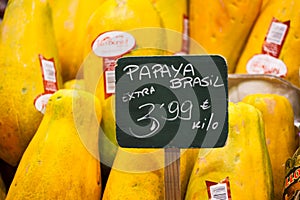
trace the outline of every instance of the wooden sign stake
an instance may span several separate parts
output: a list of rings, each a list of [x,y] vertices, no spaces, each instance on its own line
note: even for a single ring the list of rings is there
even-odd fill
[[[180,200],[181,198],[180,176],[180,149],[178,148],[165,148],[165,167],[164,171],[165,195],[165,199],[168,200]]]

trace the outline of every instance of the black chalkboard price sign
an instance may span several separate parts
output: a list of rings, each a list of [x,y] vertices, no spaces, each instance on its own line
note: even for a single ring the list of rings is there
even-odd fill
[[[216,55],[188,55],[184,56],[160,56],[138,57],[125,57],[121,58],[117,61],[116,74],[116,125],[117,141],[121,147],[138,148],[212,148],[224,146],[228,133],[228,101],[227,66],[223,57]]]

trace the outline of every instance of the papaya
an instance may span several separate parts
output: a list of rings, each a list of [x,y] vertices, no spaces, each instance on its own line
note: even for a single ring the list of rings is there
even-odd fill
[[[262,5],[261,10],[263,10],[270,1],[273,1],[271,0],[262,0]]]
[[[101,175],[99,158],[98,153],[98,130],[102,114],[99,100],[95,96],[88,92],[82,90],[60,89],[51,96],[47,104],[45,114],[41,123],[36,133],[27,148],[19,164],[15,175],[7,194],[7,200],[14,199],[30,200],[39,199],[59,199],[63,200],[76,199],[80,200],[84,199],[99,200],[101,193]]]
[[[263,117],[261,112],[252,105],[241,102],[235,103],[229,102],[228,112],[229,116],[229,131],[227,140],[225,146],[221,148],[209,149],[200,149],[197,161],[195,163],[189,182],[185,200],[197,199],[206,200],[210,199],[208,195],[208,188],[205,181],[208,181],[218,183],[228,177],[229,181],[229,188],[232,199],[237,198],[241,198],[244,200],[251,200],[255,199],[264,200],[270,200],[274,199],[272,169],[265,138]]]
[[[0,173],[0,200],[5,200],[6,196],[6,187],[3,180],[2,181],[2,177]]]
[[[296,86],[300,86],[299,81],[299,71],[300,59],[297,52],[300,52],[300,41],[297,39],[300,35],[300,29],[299,14],[300,2],[295,0],[271,0],[265,7],[261,12],[250,34],[245,47],[240,57],[236,68],[235,73],[249,73],[247,69],[247,65],[252,58],[256,55],[262,54],[263,47],[265,38],[267,36],[271,23],[272,19],[276,19],[280,22],[289,22],[290,24],[280,51],[278,57],[276,61],[269,61],[271,64],[267,69],[270,68],[270,69],[258,73],[270,73],[281,77],[290,82]],[[272,64],[274,62],[274,66],[282,66],[279,68],[274,68]],[[266,68],[265,66],[261,66],[262,69]],[[283,34],[281,33],[277,33],[278,35]],[[257,62],[260,62],[259,58]]]
[[[181,199],[184,199],[185,197],[189,181],[193,168],[198,156],[199,150],[200,149],[181,149],[180,166],[180,181],[181,195]]]
[[[163,25],[164,28],[173,30],[178,32],[182,32],[183,30],[183,23],[184,15],[188,15],[187,1],[185,0],[180,0],[176,1],[174,0],[151,0],[151,1],[158,13],[161,18]],[[172,5],[172,7],[169,6]]]
[[[298,137],[295,130],[294,123],[294,114],[292,106],[288,99],[286,97],[276,94],[251,94],[244,97],[242,101],[246,103],[250,104],[254,106],[262,112],[262,114],[265,126],[265,134],[267,145],[268,151],[270,156],[273,174],[274,188],[275,196],[274,200],[282,200],[282,192],[284,187],[285,169],[285,164],[286,160],[292,156],[297,149],[299,142]]]
[[[164,164],[164,149],[146,149],[142,148],[138,149],[132,149],[119,147],[115,160],[107,181],[102,200],[118,200],[116,199],[129,200],[134,199],[161,200],[165,199],[164,196]],[[189,177],[198,154],[198,149],[192,149],[189,151],[182,149],[180,153],[180,176],[181,198],[182,200],[184,197]]]
[[[62,81],[60,73],[60,62],[58,58],[58,54],[51,17],[51,11],[47,1],[41,0],[26,1],[24,0],[10,0],[7,6],[0,30],[0,76],[1,80],[0,87],[0,108],[1,112],[0,121],[0,158],[9,164],[15,166],[17,165],[24,151],[37,129],[42,119],[42,114],[34,106],[34,101],[36,97],[44,92],[43,81],[39,55],[47,59],[52,59],[56,68],[56,80],[58,89],[62,87]]]
[[[85,90],[84,80],[82,79],[71,79],[71,80],[64,82],[63,87],[65,89],[78,89]]]
[[[98,1],[90,0],[55,0],[53,1],[49,1],[52,11],[53,25],[57,43],[59,55],[59,58],[61,62],[61,74],[64,82],[75,78],[80,74],[79,70],[83,60],[84,35],[85,33],[87,23],[89,18],[94,11],[104,0],[96,0]]]
[[[136,48],[129,52],[129,54],[142,55],[146,53],[153,54],[161,53],[161,51],[165,44],[164,40],[165,38],[163,31],[157,31],[155,30],[163,28],[162,20],[158,12],[152,4],[150,0],[139,1],[137,0],[105,0],[93,13],[89,19],[87,23],[85,38],[86,38],[84,51],[85,49],[84,58],[92,51],[91,46],[94,40],[101,34],[105,32],[114,30],[127,31],[144,28],[146,30],[143,32],[139,32],[131,31],[136,40]],[[149,27],[154,29],[147,30]],[[146,39],[143,37],[149,37],[150,37]]]
[[[160,200],[164,200],[164,190],[163,192],[164,183],[162,178],[163,176],[163,152],[161,149],[157,150],[153,149],[130,149],[119,147],[118,151],[115,158],[111,171],[109,175],[103,195],[102,200],[109,200],[120,199],[124,200],[135,199]]]
[[[209,2],[202,0],[190,0],[189,10],[190,28],[190,37],[197,42],[210,54],[220,54],[227,60],[229,73],[233,73],[240,55],[247,40],[248,35],[260,11],[262,0],[248,0],[244,1],[228,0],[214,0]]]
[[[100,138],[100,142],[99,146],[100,150],[101,163],[111,168],[116,153],[118,145],[116,140],[114,104],[114,92],[107,93],[105,89],[106,81],[105,75],[106,71],[102,69],[108,67],[102,63],[107,60],[101,56],[97,55],[92,47],[100,36],[106,34],[103,39],[104,45],[108,44],[104,50],[109,50],[112,54],[120,48],[111,49],[113,45],[109,45],[110,40],[120,38],[131,38],[123,42],[126,43],[126,41],[135,42],[135,46],[131,46],[121,55],[114,55],[112,61],[116,57],[125,56],[148,55],[160,55],[165,53],[165,36],[160,16],[149,0],[142,1],[138,0],[106,0],[96,9],[90,18],[87,25],[85,48],[85,59],[82,66],[86,90],[96,95],[101,101],[103,116],[101,123]],[[115,37],[111,33],[116,30],[122,32]],[[112,67],[111,71],[114,71],[114,63]]]
[[[188,53],[188,37],[188,28],[189,30],[188,23],[188,4],[187,0],[151,0],[160,17],[161,17],[163,27],[166,29],[167,48],[169,52],[178,53],[176,52]]]

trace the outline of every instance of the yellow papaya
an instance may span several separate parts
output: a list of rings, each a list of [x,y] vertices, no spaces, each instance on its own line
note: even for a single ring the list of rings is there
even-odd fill
[[[134,149],[122,148],[120,147],[115,159],[115,160],[107,181],[103,196],[103,200],[118,200],[116,199],[129,200],[133,199],[162,200],[164,199],[164,169],[165,165],[164,160],[164,149]],[[181,198],[182,200],[185,194],[186,188],[191,171],[198,153],[198,149],[189,149],[189,151],[181,150],[180,157],[180,176]]]
[[[235,103],[230,102],[228,107],[229,121],[229,130],[227,142],[224,147],[212,149],[200,149],[198,158],[193,169],[188,186],[186,200],[206,200],[210,199],[208,195],[208,189],[212,188],[206,186],[206,181],[218,183],[227,177],[229,178],[230,190],[231,199],[255,200],[273,200],[274,194],[273,187],[272,170],[264,133],[264,124],[261,112],[252,105],[241,102],[235,104]],[[225,189],[225,194],[230,194]]]
[[[151,0],[151,1],[158,13],[162,20],[163,26],[165,28],[173,30],[181,33],[183,30],[183,23],[184,15],[188,15],[187,5],[187,1],[185,0]]]
[[[254,106],[262,112],[262,114],[265,126],[265,134],[267,145],[268,151],[270,156],[273,174],[274,188],[275,196],[274,200],[282,200],[282,192],[284,187],[285,169],[285,163],[288,158],[292,156],[297,149],[299,142],[298,137],[295,130],[294,123],[294,115],[292,106],[287,98],[283,96],[276,94],[251,94],[243,98],[243,102],[250,104]]]
[[[300,35],[300,27],[299,14],[300,2],[295,0],[273,0],[269,2],[261,12],[250,34],[246,45],[238,61],[235,73],[264,73],[277,75],[283,77],[294,85],[299,86],[299,70],[300,60],[298,53],[300,50],[300,41],[297,39]],[[268,34],[270,38],[270,41],[276,40],[278,44],[281,44],[281,47],[270,48],[270,52],[276,49],[276,59],[269,59],[265,58],[269,64],[266,67],[264,59],[257,57],[256,62],[260,70],[254,71],[247,69],[250,60],[253,60],[253,65],[255,67],[254,56],[260,55],[265,47],[264,42]],[[280,25],[275,26],[271,25],[273,19],[278,21],[280,23],[288,22],[290,25]],[[272,31],[270,31],[270,26],[273,26]],[[287,32],[282,32],[283,29]]]
[[[160,17],[161,17],[163,27],[166,29],[167,48],[170,53],[178,53],[182,52],[184,53],[188,53],[188,37],[188,22],[188,4],[187,0],[151,0]]]
[[[162,20],[158,12],[149,0],[140,1],[138,0],[106,0],[95,10],[89,19],[87,24],[85,36],[85,49],[84,58],[92,51],[91,46],[94,40],[101,34],[108,31],[118,30],[121,31],[129,31],[135,29],[145,29],[145,32],[138,32],[132,31],[131,33],[135,37],[136,41],[137,48],[133,49],[129,54],[142,55],[146,53],[150,53],[154,54],[161,53],[161,51],[166,49],[158,49],[164,47],[164,39],[163,32],[153,30],[147,31],[147,28],[156,28],[158,29],[163,28]],[[143,52],[140,51],[143,49]],[[151,35],[152,37],[148,37]],[[147,39],[143,37],[147,37]]]
[[[44,92],[44,88],[39,55],[47,59],[52,59],[53,64],[57,70],[50,76],[56,80],[58,90],[62,86],[62,82],[60,74],[60,65],[51,17],[51,11],[47,1],[43,0],[35,0],[31,1],[19,0],[13,0],[8,3],[1,27],[0,32],[0,77],[1,81],[0,86],[0,109],[1,113],[0,120],[0,158],[11,165],[16,166],[20,159],[24,151],[38,127],[43,115],[34,107],[34,101],[36,97]]]
[[[98,155],[98,134],[99,124],[102,114],[99,100],[91,93],[80,90],[61,89],[51,96],[46,107],[45,114],[39,128],[27,148],[18,166],[17,170],[7,194],[7,200],[13,199],[32,200],[48,199],[75,200],[89,199],[90,200],[99,200],[101,193],[101,183],[100,164]]]
[[[180,166],[180,179],[181,195],[181,199],[184,199],[187,189],[191,173],[192,173],[193,168],[198,156],[199,150],[200,149],[181,149]]]
[[[115,55],[112,57],[138,55],[156,55],[163,54],[165,47],[165,36],[162,28],[161,18],[149,0],[142,1],[138,0],[106,0],[94,12],[88,22],[86,34],[85,59],[82,66],[83,70],[85,84],[86,90],[96,95],[101,101],[103,116],[101,123],[100,142],[99,146],[100,152],[101,162],[110,167],[111,167],[117,150],[117,146],[115,128],[114,103],[114,93],[106,91],[105,86],[109,84],[105,76],[107,72],[102,69],[108,67],[102,63],[107,60],[101,56],[98,56],[91,47],[98,42],[105,47],[104,50],[114,53],[113,49],[117,52],[120,48],[111,49],[113,43],[117,41],[125,43],[129,41],[135,43],[135,46],[131,46],[121,55]],[[112,32],[116,30],[122,32],[115,37]],[[110,72],[114,70],[114,62],[110,67]],[[105,34],[105,37],[100,41],[96,40]],[[118,38],[124,38],[129,40],[118,40]]]
[[[65,89],[78,89],[85,90],[84,80],[82,79],[71,79],[71,80],[64,82],[63,87]]]
[[[262,5],[261,9],[262,11],[271,0],[262,0]]]
[[[59,58],[61,62],[61,72],[64,83],[65,82],[75,78],[79,72],[80,67],[83,61],[84,36],[85,32],[86,25],[90,16],[96,9],[105,0],[62,0],[64,1],[57,0],[49,1],[52,9],[53,26],[54,28],[59,54]]]
[[[190,0],[190,10],[189,14],[190,22],[190,37],[197,42],[210,54],[220,54],[227,60],[229,73],[233,73],[240,55],[247,40],[248,35],[260,11],[262,0],[248,0],[244,1],[228,0],[214,0],[209,2],[202,0]]]
[[[115,30],[127,32],[132,35],[135,43],[135,48],[129,50],[119,56],[138,55],[153,55],[162,54],[165,49],[165,37],[163,33],[161,19],[157,12],[149,0],[142,1],[136,0],[107,0],[100,5],[94,12],[88,21],[86,29],[84,55],[85,59],[83,63],[84,78],[86,81],[86,88],[92,92],[99,88],[103,81],[98,81],[102,77],[103,69],[103,57],[95,55],[92,46],[99,35]],[[108,49],[112,48],[109,44],[117,41],[111,41],[103,44]],[[107,33],[107,37],[102,39],[108,39],[112,40],[115,38]],[[101,96],[100,100],[104,98],[102,90],[96,94]],[[148,38],[155,38],[152,40]],[[120,35],[121,38],[124,35]],[[117,57],[115,54],[113,57]]]
[[[160,200],[164,200],[164,189],[163,191],[164,183],[162,178],[163,176],[163,170],[161,170],[163,161],[163,150],[147,149],[129,149],[119,148],[119,150],[114,161],[114,164],[109,175],[103,195],[102,200],[109,200],[120,199],[124,200],[135,199]]]
[[[0,200],[5,200],[6,196],[6,187],[2,179],[1,173],[0,175]]]

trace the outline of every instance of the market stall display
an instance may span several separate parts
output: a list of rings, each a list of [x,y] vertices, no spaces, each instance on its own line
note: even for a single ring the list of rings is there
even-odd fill
[[[298,159],[300,119],[300,90],[299,85],[300,49],[299,2],[295,0],[240,0],[213,0],[209,2],[201,0],[72,0],[2,0],[0,4],[0,156],[0,200],[20,199],[73,199],[110,200],[125,199],[167,200],[165,178],[165,153],[162,148],[124,148],[119,146],[116,130],[115,69],[117,61],[127,57],[189,55],[218,55],[226,60],[228,75],[228,138],[223,148],[208,148],[180,149],[180,166],[176,172],[180,177],[180,190],[176,199],[192,199],[215,200],[226,199],[293,200],[299,199],[299,166]],[[205,88],[211,85],[218,87],[218,78],[213,75],[195,80],[187,75],[194,73],[193,68],[172,65],[148,68],[144,67],[139,75],[141,79],[146,76],[172,76],[168,69],[175,71],[173,90],[179,84],[186,89],[196,83]],[[185,114],[193,109],[173,103],[168,107],[160,106],[181,119],[187,119]],[[136,94],[127,94],[124,101],[152,94],[155,90],[138,90]],[[154,122],[150,127],[153,111],[149,109],[149,114],[138,118],[153,131],[156,127]],[[196,105],[203,110],[210,109],[210,101],[216,97],[211,97]],[[193,127],[203,128],[212,121],[207,120]],[[131,68],[129,74],[137,69]],[[164,117],[170,121],[174,118]]]

